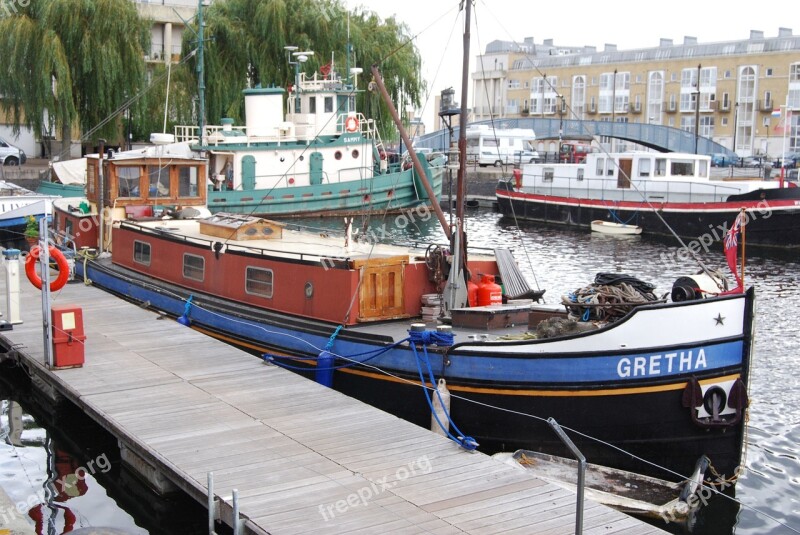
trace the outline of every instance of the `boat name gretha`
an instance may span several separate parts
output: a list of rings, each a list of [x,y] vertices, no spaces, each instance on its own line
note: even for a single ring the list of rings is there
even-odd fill
[[[652,376],[657,376],[663,374],[688,372],[708,368],[705,351],[702,347],[695,356],[692,350],[645,356],[639,356],[632,358],[624,357],[619,360],[617,366],[617,373],[620,378]]]

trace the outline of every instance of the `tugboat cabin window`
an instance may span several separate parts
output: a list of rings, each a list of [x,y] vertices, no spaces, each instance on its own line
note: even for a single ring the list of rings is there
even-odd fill
[[[117,197],[131,198],[140,197],[139,178],[140,180],[140,170],[139,166],[118,166],[116,170],[118,185]]]
[[[198,184],[197,167],[183,166],[178,168],[179,194],[180,197],[194,197],[198,196]]]
[[[183,254],[183,275],[185,278],[202,282],[204,279],[204,257],[190,254]]]
[[[272,298],[273,294],[273,271],[269,269],[258,268],[248,266],[246,270],[245,290],[247,294],[255,295],[268,298]]]
[[[134,262],[140,264],[144,265],[149,266],[151,262],[151,247],[149,243],[143,242],[138,240],[134,240],[133,249],[133,258]]]
[[[324,112],[327,113],[332,113],[333,111],[333,97],[329,96],[325,96],[327,97],[324,97]]]
[[[316,104],[317,98],[313,95],[309,97],[309,113],[312,114],[316,114]]]
[[[667,160],[663,158],[657,158],[655,161],[655,167],[654,176],[666,176],[667,164]]]
[[[554,168],[550,167],[546,168],[544,168],[543,173],[543,182],[553,182],[554,174]]]

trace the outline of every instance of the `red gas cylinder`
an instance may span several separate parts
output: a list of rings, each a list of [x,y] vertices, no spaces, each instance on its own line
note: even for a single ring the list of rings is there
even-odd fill
[[[478,294],[479,286],[471,280],[467,281],[468,299],[468,303],[470,307],[478,306]]]
[[[484,306],[502,304],[502,290],[500,285],[496,284],[494,275],[488,274],[484,274],[482,277],[481,283],[478,288],[478,306]]]

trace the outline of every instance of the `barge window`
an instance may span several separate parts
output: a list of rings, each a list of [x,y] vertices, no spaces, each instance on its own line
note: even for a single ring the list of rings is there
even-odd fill
[[[148,166],[149,184],[149,197],[168,197],[170,193],[170,170],[168,166],[156,166]]]
[[[183,276],[186,278],[202,282],[204,279],[204,264],[205,260],[204,257],[185,253],[183,256]]]
[[[577,181],[583,181],[584,179],[584,170],[585,169],[581,168],[577,170]]]
[[[654,176],[666,176],[667,164],[667,160],[664,158],[656,158],[655,163],[655,167]]]
[[[553,182],[554,174],[554,169],[555,168],[549,167],[543,169],[543,182]]]
[[[139,182],[140,174],[140,170],[138,166],[121,166],[116,168],[118,184],[118,191],[117,196],[129,198],[132,197],[140,197]]]
[[[694,162],[689,160],[675,160],[671,162],[671,174],[674,176],[694,176]]]
[[[196,167],[190,166],[183,166],[178,168],[179,192],[179,197],[198,197],[198,184],[197,180],[198,172]]]
[[[151,247],[149,243],[143,242],[138,240],[134,240],[133,257],[134,262],[137,263],[149,266],[151,262]]]
[[[605,159],[606,158],[597,158],[596,163],[596,170],[595,174],[599,177],[601,177],[604,175]]]
[[[245,291],[248,294],[256,295],[268,298],[272,298],[273,294],[273,270],[247,266],[246,271]]]
[[[641,177],[649,177],[651,170],[651,159],[640,159],[638,163],[639,165],[639,170],[638,175]]]

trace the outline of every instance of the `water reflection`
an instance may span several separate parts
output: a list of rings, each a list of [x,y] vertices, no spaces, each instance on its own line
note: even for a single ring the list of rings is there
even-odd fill
[[[0,511],[0,526],[13,515],[34,524],[37,535],[59,535],[83,527],[100,527],[126,534],[189,534],[202,532],[206,514],[204,508],[187,497],[163,498],[157,496],[147,488],[120,463],[117,441],[71,406],[54,406],[36,394],[19,370],[2,366],[0,372],[0,484],[15,505]]]

